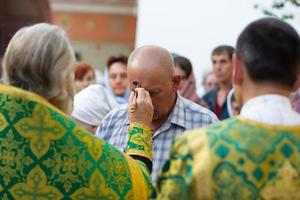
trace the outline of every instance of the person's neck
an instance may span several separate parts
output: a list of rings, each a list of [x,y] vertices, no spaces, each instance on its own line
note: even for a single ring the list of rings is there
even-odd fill
[[[246,87],[243,87],[242,90],[242,96],[243,100],[242,104],[244,105],[247,101],[255,97],[270,94],[276,94],[288,97],[291,91],[291,90],[285,87],[280,86],[276,86],[273,84],[250,84]]]
[[[221,82],[217,85],[219,85],[219,90],[222,91],[227,91],[227,92],[231,89],[232,85],[230,80],[228,81]]]
[[[157,130],[158,129],[166,122],[176,103],[178,96],[177,98],[177,94],[174,94],[176,95],[172,98],[174,99],[173,102],[171,109],[170,109],[168,114],[156,120],[152,120],[151,127],[151,129],[152,131],[154,135]]]

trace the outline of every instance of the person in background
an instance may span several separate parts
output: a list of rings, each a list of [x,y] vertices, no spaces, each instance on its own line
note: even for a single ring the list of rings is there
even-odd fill
[[[232,87],[231,79],[232,75],[232,56],[234,51],[233,47],[225,45],[216,47],[212,52],[211,57],[213,67],[213,71],[216,77],[217,77],[218,85],[210,91],[203,96],[203,100],[209,105],[210,110],[214,112],[220,120],[228,118],[229,116],[227,108],[227,96],[229,92]]]
[[[192,65],[190,61],[190,60],[185,57],[181,56],[175,56],[173,57],[175,69],[175,75],[179,76],[180,78],[180,84],[178,88],[179,92],[181,96],[186,98],[193,102],[198,104],[204,107],[208,108],[208,105],[201,98],[200,99],[196,93],[196,82],[193,71]]]
[[[216,87],[217,87],[218,80],[217,79],[216,74],[215,76],[214,72],[210,72],[206,74],[205,74],[203,78],[203,83],[202,83],[205,93],[209,92],[210,91]]]
[[[231,102],[229,103],[227,103],[227,107],[229,115],[229,117],[234,117],[240,114],[240,106],[237,101],[234,95],[234,89],[231,89],[227,97],[227,102]]]
[[[129,99],[129,108],[133,107],[134,111],[128,113],[130,124],[128,131],[129,137],[125,154],[108,144],[92,135],[69,118],[68,114],[71,110],[74,91],[74,75],[75,59],[73,50],[64,31],[56,26],[43,23],[20,29],[12,38],[6,50],[3,61],[5,83],[12,86],[0,85],[0,97],[1,101],[0,114],[0,199],[149,199],[152,192],[150,173],[152,165],[152,134],[149,127],[153,116],[153,108],[149,93],[142,88],[134,89]]]
[[[90,85],[95,83],[95,73],[93,68],[91,65],[84,63],[79,63],[76,68],[75,71],[75,83],[76,91],[77,93],[81,91],[83,89],[89,86]]]
[[[239,35],[236,46],[236,51],[233,57],[233,85],[236,99],[242,107],[240,116],[225,120],[202,129],[197,129],[186,133],[176,139],[171,148],[169,159],[165,164],[159,177],[156,185],[158,199],[283,199],[298,199],[300,188],[300,164],[299,160],[300,154],[300,115],[292,109],[288,96],[293,91],[300,86],[300,37],[294,28],[287,23],[276,18],[263,18],[250,23]]]
[[[74,119],[92,133],[95,134],[97,128],[100,124],[103,118],[112,110],[119,105],[109,92],[105,87],[99,84],[93,84],[82,90],[74,96],[74,101],[72,115],[73,119]]]
[[[128,99],[130,93],[129,88],[127,76],[127,62],[128,58],[125,56],[121,55],[119,56],[112,56],[108,59],[107,63],[107,67],[105,73],[104,81],[104,85],[108,90],[109,94],[115,99],[118,104],[123,104],[127,103]]]
[[[74,100],[74,106],[72,114],[72,117],[79,123],[92,133],[95,134],[97,128],[100,124],[103,118],[112,110],[120,104],[126,104],[128,100],[129,90],[128,91],[127,70],[127,56],[112,56],[108,59],[107,64],[106,78],[102,84],[95,84],[91,85],[75,95]]]

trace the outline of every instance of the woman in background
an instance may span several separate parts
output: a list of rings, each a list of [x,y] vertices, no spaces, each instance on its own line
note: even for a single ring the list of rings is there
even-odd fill
[[[109,92],[107,88],[102,85],[98,84],[92,84],[79,92],[75,95],[74,99],[72,115],[73,119],[74,119],[92,133],[95,134],[97,128],[100,124],[103,118],[114,108],[119,105]]]
[[[194,76],[191,62],[185,57],[181,56],[175,56],[174,58],[175,72],[176,75],[180,76],[181,79],[179,87],[179,94],[184,97],[202,106],[207,108],[208,106],[196,93],[196,81]]]
[[[81,91],[83,89],[89,86],[90,85],[95,83],[95,72],[92,66],[88,64],[84,63],[79,63],[76,68],[75,71],[75,83],[76,91],[77,93]]]

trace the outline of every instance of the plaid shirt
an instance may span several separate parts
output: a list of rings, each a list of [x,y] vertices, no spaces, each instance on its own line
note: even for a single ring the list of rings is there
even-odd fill
[[[153,137],[153,161],[152,180],[155,181],[158,174],[160,168],[165,161],[168,157],[170,145],[175,137],[176,136],[183,133],[184,131],[189,130],[207,125],[212,123],[218,121],[217,117],[210,111],[184,98],[179,95],[177,95],[176,103],[166,122],[156,131]],[[97,131],[96,135],[111,144],[115,146],[120,150],[123,151],[126,147],[128,139],[128,130],[129,122],[127,114],[127,105],[123,105],[112,111],[103,119],[101,124]]]

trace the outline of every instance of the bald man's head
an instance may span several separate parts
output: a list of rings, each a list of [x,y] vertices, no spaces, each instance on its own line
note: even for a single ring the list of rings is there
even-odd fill
[[[128,74],[128,78],[131,88],[134,88],[134,83],[138,82],[140,87],[145,88],[150,94],[154,108],[154,112],[153,121],[155,121],[159,124],[165,122],[175,103],[176,99],[176,93],[181,79],[177,76],[175,76],[174,69],[174,65],[173,60],[169,52],[165,49],[161,47],[157,46],[143,46],[133,51],[129,57],[128,62],[127,70]]]
[[[138,68],[144,68],[156,70],[162,70],[160,75],[172,78],[174,75],[174,63],[171,55],[167,49],[157,46],[144,46],[134,50],[130,55],[128,61],[128,67],[133,69]]]

